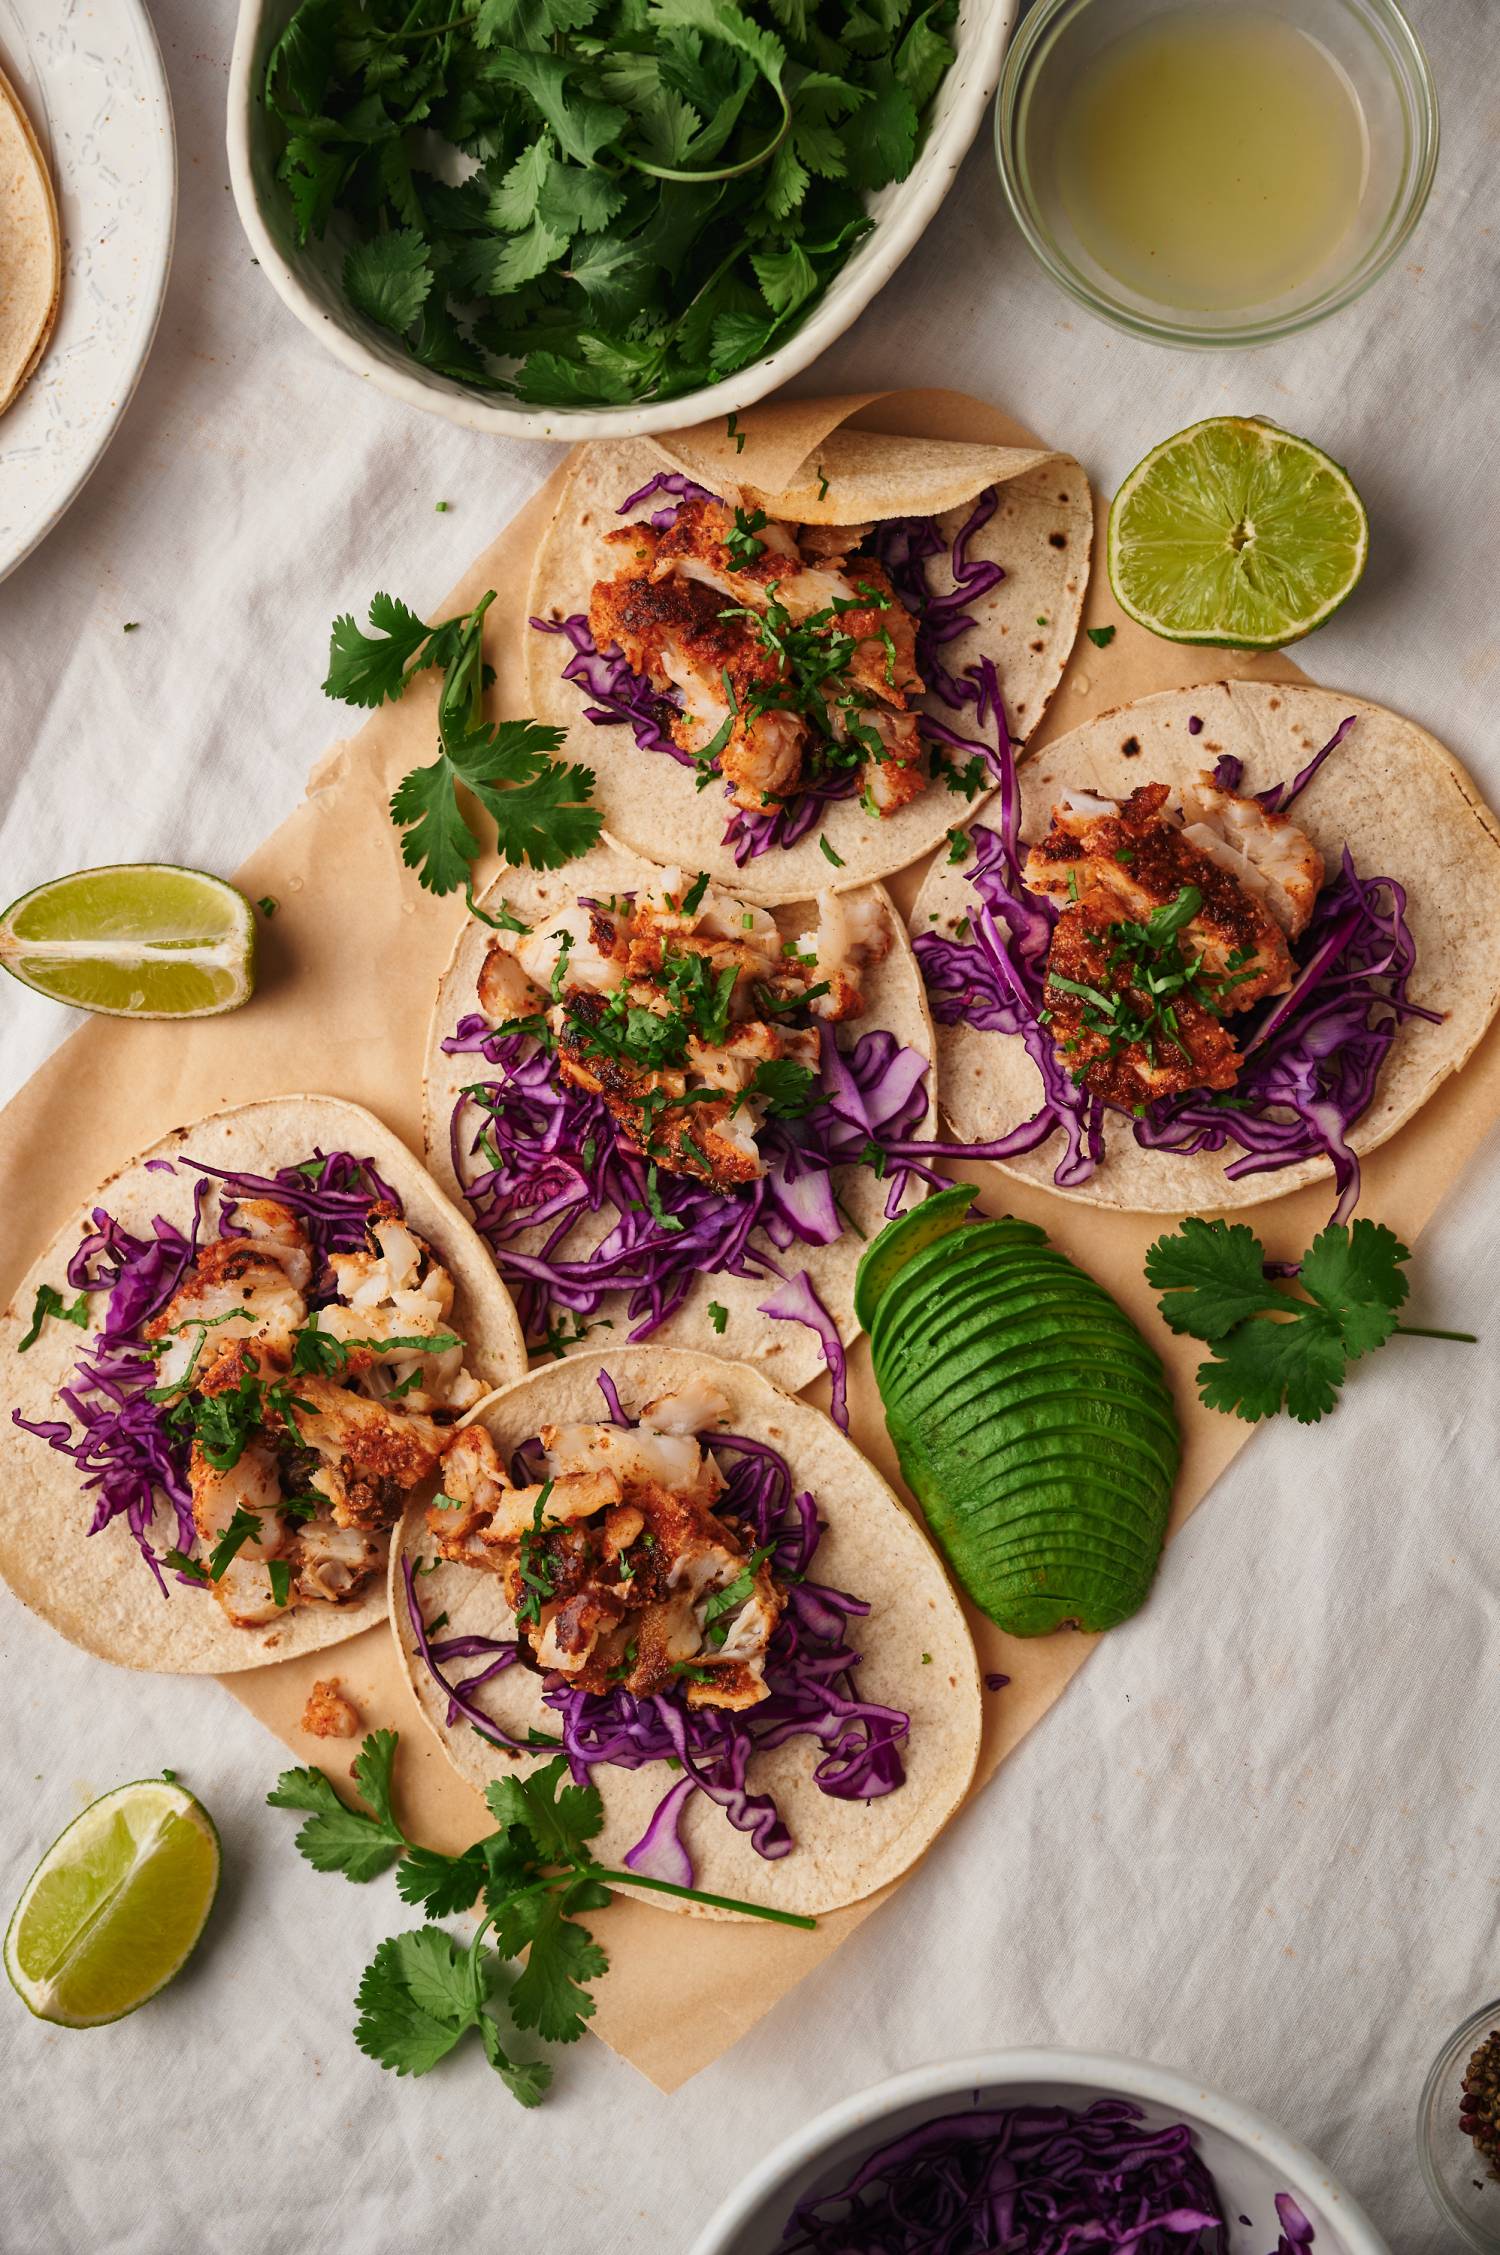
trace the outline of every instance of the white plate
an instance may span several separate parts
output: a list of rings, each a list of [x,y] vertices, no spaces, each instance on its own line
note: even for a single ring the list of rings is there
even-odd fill
[[[13,569],[59,521],[103,454],[128,404],[149,353],[166,289],[175,221],[176,159],[170,97],[154,32],[140,0],[0,0],[0,64],[15,85],[51,161],[65,235],[62,298],[57,324],[39,368],[0,423],[0,579]]]

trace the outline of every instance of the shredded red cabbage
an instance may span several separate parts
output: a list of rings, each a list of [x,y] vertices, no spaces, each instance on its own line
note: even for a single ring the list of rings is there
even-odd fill
[[[1006,577],[1000,564],[969,555],[969,543],[995,513],[999,497],[992,487],[979,496],[968,519],[950,541],[931,516],[891,520],[875,527],[868,550],[886,569],[900,602],[917,618],[917,666],[932,692],[953,711],[975,705],[983,716],[985,691],[976,666],[957,676],[946,667],[940,651],[976,624],[968,608]],[[579,612],[558,621],[533,617],[529,624],[539,632],[562,636],[572,649],[561,676],[586,692],[585,717],[595,725],[629,725],[641,750],[667,755],[691,770],[698,764],[672,737],[669,729],[682,710],[677,691],[659,692],[616,651],[598,649],[586,613]],[[793,847],[822,821],[827,805],[853,797],[860,785],[856,767],[837,767],[804,781],[792,798],[762,812],[735,808],[723,835],[739,867],[771,849]],[[718,498],[680,473],[660,472],[619,506],[622,516],[661,491],[673,499],[649,519],[659,531],[671,526],[682,498]],[[954,583],[946,594],[934,594],[926,566],[941,556]],[[936,748],[958,740],[929,716],[921,716],[921,731]]]
[[[95,1498],[90,1535],[122,1517],[165,1596],[170,1594],[151,1538],[157,1510],[163,1504],[176,1518],[172,1546],[191,1558],[196,1541],[188,1476],[189,1443],[168,1424],[168,1405],[149,1398],[158,1381],[157,1362],[143,1350],[143,1327],[169,1303],[196,1255],[207,1177],[220,1182],[219,1235],[243,1235],[232,1219],[237,1198],[273,1198],[296,1211],[310,1240],[316,1266],[310,1299],[314,1306],[334,1293],[327,1255],[361,1248],[369,1207],[378,1200],[401,1210],[401,1200],[368,1158],[319,1152],[303,1166],[288,1166],[269,1177],[215,1168],[189,1158],[177,1163],[195,1174],[194,1218],[189,1232],[157,1215],[150,1236],[135,1237],[101,1206],[67,1267],[67,1281],[76,1290],[108,1293],[104,1322],[80,1355],[71,1383],[58,1392],[73,1421],[28,1419],[13,1409],[12,1421],[73,1460],[83,1475],[82,1490]],[[176,1574],[176,1581],[199,1591],[205,1586],[197,1576]],[[151,1171],[177,1172],[172,1161],[147,1161]]]
[[[927,1113],[927,1061],[883,1028],[864,1033],[847,1054],[823,1028],[819,1102],[802,1119],[768,1122],[759,1136],[767,1173],[731,1191],[649,1166],[624,1145],[603,1099],[564,1080],[547,1052],[530,1036],[505,1032],[472,1013],[443,1044],[447,1052],[482,1056],[502,1077],[475,1082],[461,1093],[450,1120],[451,1162],[533,1345],[547,1344],[558,1309],[585,1325],[613,1293],[625,1292],[631,1342],[648,1337],[677,1309],[700,1274],[730,1274],[780,1283],[789,1305],[767,1310],[816,1329],[835,1382],[836,1414],[844,1422],[842,1356],[837,1331],[805,1270],[788,1271],[776,1257],[798,1244],[832,1245],[842,1233],[833,1169],[865,1161],[889,1174],[888,1214],[897,1212],[908,1176],[933,1177],[913,1134]],[[569,1250],[570,1235],[587,1216],[613,1212],[613,1225],[591,1250]],[[524,1248],[521,1240],[535,1230],[545,1234]]]
[[[1228,2229],[1217,2188],[1186,2123],[1148,2130],[1140,2108],[1126,2100],[1101,2098],[1080,2112],[1061,2106],[1020,2106],[951,2113],[908,2130],[868,2155],[837,2190],[800,2199],[783,2229],[782,2255],[1045,2255],[1081,2255],[1086,2248],[1110,2255],[1228,2255]],[[1281,2234],[1275,2255],[1293,2255],[1315,2243],[1312,2227],[1289,2194],[1275,2198]]]
[[[1358,1200],[1360,1173],[1348,1132],[1367,1110],[1400,1023],[1411,1017],[1440,1023],[1440,1015],[1409,1000],[1408,987],[1416,961],[1403,888],[1390,878],[1360,876],[1346,848],[1336,878],[1322,890],[1307,928],[1292,948],[1298,972],[1292,989],[1246,1013],[1238,1028],[1244,1064],[1233,1091],[1194,1090],[1151,1104],[1130,1126],[1141,1147],[1190,1154],[1238,1145],[1244,1154],[1224,1168],[1228,1181],[1327,1157],[1338,1193],[1333,1219],[1345,1221]],[[1003,1158],[1036,1148],[1060,1132],[1065,1144],[1052,1178],[1062,1188],[1087,1182],[1104,1155],[1105,1106],[1061,1067],[1042,1019],[1048,949],[1059,909],[1051,899],[1026,889],[1014,760],[1001,737],[1000,827],[972,829],[973,857],[964,872],[976,896],[966,940],[922,933],[914,942],[936,1020],[1022,1038],[1042,1080],[1040,1109],[1005,1137],[968,1155]],[[1257,795],[1268,811],[1285,811],[1355,724],[1351,716],[1295,779]],[[1221,760],[1214,774],[1222,789],[1237,787],[1241,763]]]
[[[771,1794],[752,1791],[747,1777],[754,1756],[798,1738],[811,1738],[822,1751],[811,1773],[823,1793],[842,1800],[872,1800],[894,1791],[905,1781],[901,1750],[911,1731],[909,1715],[861,1697],[854,1674],[862,1656],[850,1643],[853,1624],[869,1614],[868,1603],[806,1578],[822,1533],[813,1494],[796,1490],[786,1458],[766,1441],[718,1432],[700,1437],[719,1462],[728,1484],[716,1508],[748,1550],[768,1548],[773,1576],[786,1591],[787,1605],[767,1650],[768,1698],[743,1711],[690,1707],[678,1688],[638,1698],[621,1685],[602,1695],[579,1690],[555,1674],[544,1679],[543,1700],[560,1717],[561,1742],[536,1734],[518,1741],[490,1718],[472,1696],[479,1685],[519,1658],[517,1642],[469,1636],[434,1642],[423,1620],[412,1561],[402,1560],[405,1591],[417,1652],[448,1701],[448,1725],[461,1719],[505,1751],[525,1752],[560,1743],[579,1784],[601,1763],[631,1769],[671,1760],[682,1769],[623,1862],[632,1870],[692,1885],[692,1862],[679,1828],[684,1809],[697,1792],[710,1798],[768,1861],[792,1853],[794,1842]],[[485,1658],[485,1669],[456,1683],[443,1671],[450,1660]],[[524,1480],[533,1474],[529,1444],[518,1453],[515,1475]],[[613,1420],[620,1422],[613,1386],[604,1393]]]

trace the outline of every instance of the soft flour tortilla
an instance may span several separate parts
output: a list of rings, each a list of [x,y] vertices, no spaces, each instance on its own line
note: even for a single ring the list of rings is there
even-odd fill
[[[697,459],[642,440],[598,442],[578,449],[551,525],[539,548],[529,598],[530,616],[554,620],[588,610],[593,583],[619,571],[621,558],[604,536],[624,523],[618,505],[664,467],[694,471],[726,497],[795,523],[851,524],[915,514],[938,516],[949,538],[962,527],[978,494],[997,484],[1000,506],[970,545],[974,557],[999,561],[1007,576],[970,607],[976,626],[944,649],[945,664],[956,673],[986,654],[997,664],[1010,729],[1019,743],[1034,730],[1061,676],[1077,632],[1088,574],[1093,522],[1088,481],[1076,460],[1043,450],[974,446],[839,429],[832,432],[779,493],[733,485]],[[950,826],[967,818],[970,804],[937,782],[889,818],[871,818],[855,799],[830,803],[818,828],[790,849],[773,848],[738,869],[722,835],[734,809],[718,786],[698,792],[692,772],[662,754],[642,752],[626,724],[597,726],[583,719],[587,696],[560,675],[572,652],[565,638],[529,630],[526,640],[530,708],[539,719],[570,729],[569,755],[594,769],[607,832],[649,858],[679,860],[759,902],[806,898],[825,888],[847,889],[893,872],[936,846]],[[961,734],[979,733],[933,698],[930,709]],[[928,568],[938,590],[952,584],[937,558]],[[832,864],[819,847],[820,831],[844,865]],[[659,495],[632,514],[644,516],[663,505]]]
[[[1060,792],[1080,788],[1122,798],[1140,783],[1186,783],[1226,752],[1244,761],[1246,793],[1292,777],[1352,713],[1358,723],[1295,804],[1292,817],[1318,844],[1333,877],[1346,842],[1363,877],[1390,876],[1407,889],[1407,921],[1417,949],[1410,999],[1446,1014],[1441,1025],[1408,1019],[1398,1031],[1370,1107],[1349,1138],[1356,1152],[1370,1152],[1394,1135],[1475,1048],[1500,1003],[1500,828],[1460,764],[1425,730],[1377,705],[1314,686],[1236,681],[1165,692],[1103,715],[1048,745],[1020,768],[1023,838],[1040,836]],[[1173,1214],[1260,1204],[1332,1174],[1323,1159],[1229,1182],[1223,1172],[1241,1150],[1185,1156],[1140,1148],[1124,1116],[1106,1113],[1107,1156],[1088,1183],[1061,1195],[1133,1211]],[[939,1025],[936,1029],[944,1111],[963,1142],[999,1137],[1037,1110],[1042,1083],[1019,1038]],[[936,865],[919,892],[910,928],[949,936],[974,903],[962,870]],[[1028,1181],[1052,1187],[1062,1141],[1057,1138],[1003,1165]]]
[[[62,269],[60,224],[51,180],[41,147],[14,88],[0,71],[0,414],[10,405],[40,361],[55,324],[60,298]]]
[[[196,1173],[148,1171],[147,1160],[197,1159],[212,1165],[267,1175],[318,1150],[368,1157],[401,1198],[407,1217],[448,1269],[456,1284],[452,1326],[468,1342],[468,1365],[485,1386],[504,1385],[526,1369],[516,1314],[481,1242],[400,1142],[373,1115],[355,1105],[323,1096],[288,1096],[226,1110],[163,1139],[104,1183],[32,1268],[0,1322],[0,1574],[19,1598],[71,1641],[116,1664],[175,1673],[227,1673],[311,1652],[352,1637],[385,1615],[386,1591],[378,1579],[350,1606],[311,1604],[290,1609],[284,1622],[253,1629],[231,1625],[213,1596],[166,1578],[171,1597],[164,1598],[122,1520],[89,1537],[91,1506],[72,1461],[11,1422],[12,1408],[35,1421],[66,1416],[55,1389],[67,1384],[104,1311],[105,1294],[90,1295],[91,1331],[50,1319],[26,1354],[17,1353],[40,1283],[65,1289],[65,1267],[100,1204],[135,1234],[147,1234],[157,1214],[189,1228]],[[172,1540],[170,1514],[158,1513],[163,1548]]]
[[[896,1879],[921,1855],[962,1802],[973,1776],[981,1728],[978,1665],[965,1621],[936,1554],[881,1477],[824,1415],[740,1363],[720,1362],[710,1374],[730,1407],[729,1430],[772,1443],[789,1461],[796,1488],[813,1492],[826,1528],[812,1563],[811,1578],[869,1601],[871,1615],[857,1627],[859,1693],[911,1715],[902,1788],[870,1803],[830,1799],[813,1782],[816,1742],[802,1738],[757,1757],[748,1772],[751,1790],[771,1791],[797,1845],[789,1856],[767,1862],[704,1795],[693,1796],[682,1826],[700,1888],[815,1916],[864,1898]],[[504,1456],[546,1424],[607,1419],[596,1375],[604,1367],[616,1382],[622,1410],[631,1418],[651,1399],[704,1373],[701,1356],[644,1347],[548,1365],[478,1410]],[[523,1760],[484,1743],[465,1721],[446,1727],[447,1702],[417,1654],[393,1544],[391,1614],[393,1633],[425,1719],[458,1772],[480,1790]],[[495,1575],[443,1562],[415,1581],[425,1619],[449,1614],[443,1634],[513,1638],[516,1624]],[[673,1780],[664,1763],[633,1770],[601,1766],[592,1773],[604,1800],[606,1826],[592,1847],[602,1863],[617,1868]],[[533,1724],[555,1738],[558,1718],[542,1702],[540,1677],[518,1664],[483,1686],[474,1697],[510,1735],[524,1735]],[[398,1555],[430,1559],[434,1548],[421,1508],[411,1507],[402,1525]],[[684,1905],[706,1917],[730,1915]]]
[[[807,1327],[759,1314],[757,1306],[777,1288],[778,1277],[747,1278],[715,1272],[696,1283],[682,1307],[653,1336],[653,1343],[752,1361],[793,1392],[801,1389],[824,1368],[820,1343]],[[462,1088],[499,1071],[475,1054],[447,1055],[440,1046],[465,1014],[477,1011],[476,982],[492,934],[471,918],[461,932],[452,958],[440,984],[429,1034],[425,1090],[425,1129],[428,1166],[447,1193],[462,1202],[463,1186],[455,1169],[449,1126]],[[805,1267],[846,1344],[858,1334],[853,1308],[854,1276],[865,1241],[883,1227],[889,1186],[866,1167],[840,1168],[839,1195],[853,1222],[833,1247],[795,1245],[784,1254],[766,1250],[790,1275]],[[533,928],[580,896],[605,898],[656,883],[658,867],[603,844],[558,872],[507,871],[479,903],[493,914],[501,900]],[[875,888],[888,916],[893,946],[883,962],[865,975],[866,1012],[844,1027],[846,1043],[880,1026],[930,1060],[935,1042],[919,973],[901,920],[883,889]],[[816,924],[816,908],[804,902],[772,911],[789,939]],[[613,1213],[587,1219],[569,1253],[580,1253],[614,1227]],[[614,1322],[612,1342],[625,1343],[629,1326],[624,1292],[612,1295],[604,1311]],[[729,1310],[724,1332],[716,1333],[707,1311],[712,1300]],[[598,1353],[602,1341],[597,1333],[573,1351]],[[936,1113],[931,1103],[919,1132],[931,1135]],[[524,1249],[533,1250],[545,1231],[523,1239]]]

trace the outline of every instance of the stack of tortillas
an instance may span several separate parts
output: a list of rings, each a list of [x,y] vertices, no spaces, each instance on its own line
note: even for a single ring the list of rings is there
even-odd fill
[[[61,230],[52,183],[41,146],[13,87],[0,71],[0,414],[9,407],[40,361],[56,320],[61,286]]]

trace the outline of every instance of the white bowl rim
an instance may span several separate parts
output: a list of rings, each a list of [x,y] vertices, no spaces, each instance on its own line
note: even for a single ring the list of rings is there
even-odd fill
[[[1242,2145],[1253,2146],[1268,2160],[1286,2192],[1336,2212],[1341,2245],[1329,2255],[1392,2255],[1370,2218],[1318,2159],[1266,2116],[1170,2069],[1119,2055],[1058,2048],[1016,2048],[973,2055],[909,2069],[835,2104],[796,2131],[756,2165],[713,2214],[688,2251],[688,2255],[724,2255],[732,2233],[751,2222],[785,2180],[846,2133],[866,2126],[873,2131],[882,2117],[902,2107],[977,2089],[1002,2094],[1007,2085],[1045,2082],[1078,2084],[1094,2092],[1147,2101],[1192,2115]]]
[[[444,390],[424,378],[414,362],[411,371],[389,366],[318,306],[276,244],[259,209],[251,170],[249,125],[254,61],[266,0],[241,0],[229,71],[226,144],[232,190],[243,228],[262,271],[289,309],[344,365],[391,397],[469,429],[520,437],[561,439],[633,436],[689,427],[756,404],[805,369],[863,313],[914,246],[942,202],[974,140],[999,81],[1003,52],[1021,0],[987,0],[973,46],[973,73],[941,130],[922,150],[895,206],[877,225],[866,289],[845,307],[831,290],[790,338],[767,357],[714,384],[669,400],[598,409],[551,409],[503,404]]]

